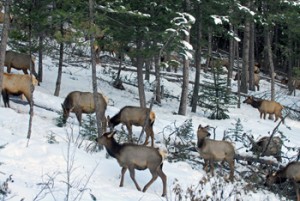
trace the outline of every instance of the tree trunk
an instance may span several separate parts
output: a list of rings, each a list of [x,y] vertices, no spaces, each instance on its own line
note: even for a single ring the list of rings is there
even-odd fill
[[[202,31],[202,16],[201,14],[202,12],[200,3],[197,4],[196,13],[197,13],[196,18],[196,35],[197,39],[196,41],[195,60],[195,66],[196,70],[195,75],[195,82],[193,92],[191,107],[192,107],[191,111],[195,113],[197,109],[198,97],[199,90],[200,86],[200,82],[201,64],[201,49]]]
[[[0,53],[0,91],[2,91],[2,87],[3,77],[4,67],[5,55],[7,43],[8,37],[9,26],[10,20],[9,16],[10,12],[9,7],[10,9],[10,0],[6,0],[7,1],[3,2],[4,4],[4,10],[5,14],[3,27],[2,32],[1,40]]]
[[[234,37],[230,37],[229,46],[229,64],[227,76],[227,90],[228,96],[231,92],[231,80],[233,71],[234,63],[234,59],[235,55],[234,50],[235,49],[234,46],[235,42]],[[233,34],[234,32],[234,30],[232,25],[230,25],[230,30]]]
[[[181,95],[180,103],[178,113],[180,115],[186,115],[187,107],[188,94],[189,78],[189,59],[184,57],[183,62],[183,79]],[[190,36],[189,34],[185,36],[185,41],[189,43],[190,41]],[[187,31],[190,33],[190,30]]]
[[[241,92],[246,93],[248,93],[248,85],[247,87],[248,82],[248,78],[249,62],[249,50],[250,32],[250,24],[249,19],[246,19],[244,31],[243,48],[243,65],[241,77]]]
[[[206,60],[207,58],[206,63],[204,70],[205,74],[208,70],[208,66],[209,67],[211,61],[212,51],[212,28],[210,27],[208,27],[208,51],[207,55],[208,53]]]
[[[62,73],[63,60],[64,52],[64,42],[60,42],[59,58],[58,73],[56,82],[56,86],[54,94],[54,96],[59,96],[61,83]],[[64,34],[63,25],[61,22],[60,29],[62,37],[64,37]]]
[[[94,2],[93,0],[89,0],[89,10],[90,36],[90,45],[91,55],[92,75],[92,82],[93,94],[96,117],[98,137],[102,136],[103,132],[107,131],[106,130],[106,123],[107,125],[105,114],[105,110],[102,114],[100,107],[98,98],[99,98],[97,89],[97,85],[96,66],[96,56],[94,47],[95,39],[95,33],[93,32],[95,24],[94,23]],[[102,149],[102,146],[98,145],[99,149]]]
[[[250,25],[250,32],[249,51],[250,49],[249,54],[249,90],[254,91],[255,91],[254,78],[254,47],[254,42],[255,36],[254,38],[255,30],[254,32],[255,28],[254,22],[251,22]]]
[[[159,50],[159,54],[155,56],[155,72],[156,84],[155,88],[156,86],[155,93],[155,102],[159,104],[161,104],[161,86],[160,69],[160,61],[161,55]]]
[[[136,57],[137,71],[138,89],[140,102],[140,107],[146,108],[146,100],[144,88],[143,70],[143,66],[144,62],[143,57],[141,53],[142,49],[142,41],[141,36],[137,36],[137,42],[136,40],[137,47],[136,51],[137,51]]]
[[[32,83],[32,69],[33,67],[31,63],[30,64],[30,73],[31,77],[30,88],[30,99],[29,103],[30,107],[29,115],[29,122],[27,136],[28,142],[27,140],[27,145],[28,147],[29,140],[31,137],[31,133],[33,118],[33,112],[34,114],[33,107],[33,95],[34,87]],[[32,35],[32,21],[30,18],[29,20],[28,32],[29,36],[29,55],[33,54],[32,53],[31,51],[32,45],[31,41]],[[32,4],[30,4],[30,7],[28,11],[29,16],[31,16]]]
[[[268,58],[270,66],[271,85],[271,100],[274,101],[275,99],[275,86],[274,88],[275,82],[274,78],[275,76],[274,71],[274,67],[272,51],[271,40],[271,36],[272,34],[270,30],[268,30],[267,36],[266,40],[267,38],[267,44]]]
[[[36,78],[40,81],[38,82],[42,82],[43,80],[43,42],[44,36],[42,32],[39,37],[39,46],[38,53],[39,57],[38,68],[39,69],[38,72],[38,78]]]

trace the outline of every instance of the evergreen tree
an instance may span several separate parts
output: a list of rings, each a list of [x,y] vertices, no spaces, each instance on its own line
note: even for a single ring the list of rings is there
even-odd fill
[[[205,77],[206,79],[203,81],[205,86],[202,89],[201,101],[201,105],[207,109],[211,112],[209,116],[210,119],[225,119],[229,118],[229,115],[227,114],[230,101],[233,97],[227,93],[227,82],[225,74],[221,66],[220,67],[220,62],[217,62],[216,68],[212,68],[212,74],[206,74]]]

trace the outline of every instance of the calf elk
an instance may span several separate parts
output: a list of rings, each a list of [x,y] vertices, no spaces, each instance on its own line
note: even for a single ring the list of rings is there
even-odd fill
[[[163,164],[163,160],[166,156],[166,153],[159,149],[142,145],[138,145],[130,143],[121,144],[117,143],[113,137],[115,133],[115,131],[105,133],[100,137],[97,140],[99,144],[104,145],[107,151],[112,157],[116,158],[119,164],[122,168],[121,172],[121,176],[120,187],[124,186],[123,185],[124,179],[124,175],[127,169],[129,169],[131,179],[132,179],[137,189],[140,191],[141,189],[135,179],[135,169],[142,170],[149,169],[152,175],[152,179],[147,183],[143,189],[144,193],[149,187],[157,178],[158,176],[162,179],[163,187],[163,191],[162,196],[165,196],[167,192],[166,186],[167,178],[162,170]]]
[[[116,126],[121,123],[125,124],[127,128],[129,141],[132,142],[132,125],[137,126],[143,126],[145,125],[146,138],[144,144],[145,145],[149,144],[148,143],[149,136],[151,136],[151,145],[153,148],[154,144],[154,137],[153,126],[155,119],[155,113],[148,108],[144,108],[132,106],[125,106],[115,115],[111,118],[109,116],[107,117],[108,125],[111,129],[111,130]],[[149,114],[148,120],[146,123],[147,116],[145,115]]]
[[[225,161],[229,164],[230,168],[230,180],[233,181],[234,177],[234,163],[235,151],[233,146],[230,142],[224,141],[220,141],[208,139],[206,137],[210,136],[209,131],[208,133],[209,126],[203,127],[199,125],[197,133],[198,142],[197,143],[198,151],[201,157],[204,159],[205,163],[204,168],[207,173],[208,169],[208,165],[210,165],[210,170],[213,176],[214,174],[214,170],[213,161]]]

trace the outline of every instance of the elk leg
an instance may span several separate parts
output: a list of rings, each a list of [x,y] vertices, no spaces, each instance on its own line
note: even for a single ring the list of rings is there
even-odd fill
[[[25,73],[23,74],[28,74],[28,73],[27,69],[23,69],[21,70]]]
[[[153,182],[157,179],[158,175],[157,170],[150,170],[150,171],[152,175],[152,179],[147,183],[143,189],[143,192],[145,192]]]
[[[297,201],[300,201],[300,196],[299,187],[298,183],[294,180],[294,182],[293,180],[296,192],[297,197]]]
[[[124,175],[127,169],[128,168],[123,167],[121,171],[121,179],[119,187],[123,187],[124,179]]]
[[[229,177],[231,181],[232,182],[233,182],[234,176],[234,165],[235,163],[233,159],[232,161],[230,161],[228,162],[230,167],[230,177]]]
[[[263,118],[266,119],[266,113],[264,111],[263,115],[264,114]]]
[[[132,133],[132,125],[128,124],[126,124],[126,125],[128,132],[128,138],[129,142],[133,142]]]
[[[163,192],[162,196],[164,197],[166,195],[167,189],[167,178],[163,171],[162,170],[162,164],[161,164],[157,172],[159,177],[161,178],[163,185]]]
[[[213,160],[209,160],[210,167],[210,171],[212,175],[213,177],[214,175],[214,167]]]
[[[141,191],[141,189],[136,180],[135,179],[135,172],[133,167],[129,167],[130,176],[134,183],[138,191]]]
[[[79,111],[75,113],[80,126],[81,126],[82,114],[82,113],[83,112]]]
[[[204,165],[203,169],[207,172],[208,172],[208,164],[209,166],[208,162],[209,163],[207,159],[204,159]]]
[[[7,67],[7,73],[11,73],[11,66],[9,64]]]
[[[262,117],[263,113],[261,111],[260,114],[260,120]]]

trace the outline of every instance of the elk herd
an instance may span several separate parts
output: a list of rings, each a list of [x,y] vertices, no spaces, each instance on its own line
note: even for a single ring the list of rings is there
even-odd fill
[[[132,180],[138,190],[145,192],[154,181],[160,176],[163,184],[163,189],[162,196],[166,196],[167,192],[167,177],[163,170],[163,162],[167,155],[166,151],[154,147],[154,135],[153,126],[156,118],[155,113],[148,108],[144,108],[133,106],[124,106],[118,113],[111,117],[105,115],[109,99],[99,92],[96,98],[96,103],[100,112],[101,120],[104,134],[96,139],[97,142],[105,147],[109,155],[115,158],[121,167],[121,176],[120,187],[124,186],[124,175],[128,168]],[[12,51],[6,51],[5,64],[8,73],[3,73],[2,96],[5,107],[10,107],[9,100],[9,95],[24,95],[28,102],[32,101],[32,92],[34,88],[38,83],[37,76],[34,66],[34,57]],[[223,140],[217,140],[209,139],[209,126],[203,126],[200,124],[196,132],[197,138],[197,147],[200,157],[204,159],[204,170],[214,176],[214,162],[225,162],[229,165],[230,171],[229,180],[234,182],[235,155],[236,157],[235,148],[231,142]],[[96,109],[94,100],[95,100],[94,94],[90,92],[72,91],[65,98],[64,102],[61,104],[63,113],[63,123],[67,122],[70,112],[74,113],[80,125],[82,120],[82,113],[87,114],[94,113]],[[297,195],[297,200],[300,201],[299,189],[297,185],[300,180],[300,162],[291,162],[283,168],[274,173],[268,174],[265,180],[265,185],[270,185],[290,180],[294,182]],[[279,102],[259,99],[250,96],[245,99],[244,103],[249,104],[253,107],[258,109],[261,118],[266,118],[266,113],[270,116],[275,115],[275,122],[280,118],[283,123],[282,111],[283,107]],[[281,161],[281,151],[282,141],[278,136],[271,139],[268,137],[263,137],[258,141],[250,140],[253,146],[251,151],[261,153],[264,149],[264,156],[273,156],[279,161]],[[149,169],[152,177],[142,190],[135,179],[135,169],[140,170]],[[116,132],[113,128],[119,124],[124,124],[128,131],[128,143],[118,143],[114,138]],[[134,143],[133,140],[132,126],[139,126],[145,128],[146,137],[145,142],[141,145]],[[25,75],[17,74],[10,74],[12,68],[23,71]],[[151,146],[147,146],[150,136],[151,138]],[[28,70],[31,70],[32,75],[28,75]],[[255,67],[255,75],[259,72]],[[107,125],[110,131],[106,132]]]

